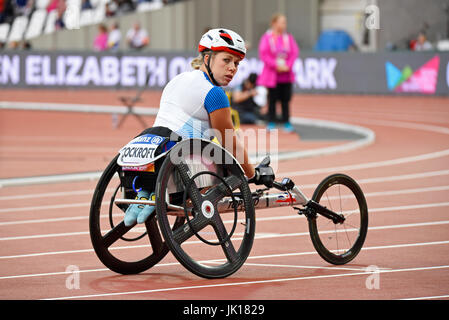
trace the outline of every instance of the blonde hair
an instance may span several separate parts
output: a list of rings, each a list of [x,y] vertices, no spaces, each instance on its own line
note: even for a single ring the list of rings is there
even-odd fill
[[[203,63],[203,56],[204,55],[200,54],[198,56],[191,61],[191,67],[196,70],[200,69],[200,68]]]
[[[201,52],[198,56],[191,61],[191,67],[196,70],[200,69],[201,66],[204,62],[204,56],[208,54],[211,56],[215,53],[214,52],[209,50],[204,50],[206,51]]]

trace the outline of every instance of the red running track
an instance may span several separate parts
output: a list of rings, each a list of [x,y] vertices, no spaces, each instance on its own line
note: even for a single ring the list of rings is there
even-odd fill
[[[88,215],[90,202],[96,181],[31,185],[0,188],[0,299],[259,299],[288,300],[313,299],[449,299],[449,293],[449,119],[448,100],[443,98],[348,96],[297,96],[292,101],[293,116],[336,121],[367,127],[376,133],[375,143],[361,149],[328,156],[280,162],[277,177],[289,176],[310,196],[318,183],[327,175],[337,172],[347,173],[359,182],[367,198],[370,215],[368,236],[363,249],[356,259],[344,266],[333,266],[322,260],[314,250],[308,235],[306,220],[289,208],[260,210],[257,214],[256,238],[249,259],[239,271],[226,279],[208,280],[197,277],[182,267],[170,253],[156,266],[141,274],[125,276],[116,274],[104,267],[93,252],[88,231]],[[129,118],[120,130],[111,129],[111,116],[56,112],[0,110],[0,178],[6,178],[102,170],[117,150],[141,129],[135,119]],[[71,103],[118,104],[115,92],[4,91],[1,98],[5,101],[29,101]],[[296,136],[280,133],[281,150],[318,148],[344,142],[306,142]],[[150,92],[144,96],[146,106],[155,106],[160,93]],[[379,269],[377,286],[370,289],[367,285],[372,278],[371,265]],[[79,270],[79,287],[73,285],[73,270]]]

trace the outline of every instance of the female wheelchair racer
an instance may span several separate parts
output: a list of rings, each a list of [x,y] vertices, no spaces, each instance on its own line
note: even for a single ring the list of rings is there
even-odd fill
[[[296,211],[307,218],[313,245],[322,258],[333,264],[344,264],[355,258],[361,249],[367,233],[368,211],[363,193],[354,180],[343,174],[332,175],[322,180],[310,200],[287,178],[280,183],[275,181],[269,158],[264,159],[256,168],[249,162],[247,152],[234,133],[228,99],[221,87],[230,82],[246,52],[243,39],[233,31],[225,29],[213,29],[204,34],[199,43],[200,55],[192,61],[193,71],[182,73],[170,81],[164,89],[158,114],[153,127],[145,130],[125,146],[104,171],[93,196],[89,219],[91,240],[97,256],[110,269],[121,274],[134,274],[147,270],[159,262],[170,251],[183,266],[196,275],[207,278],[222,278],[231,275],[241,267],[249,255],[255,235],[255,209],[271,207],[301,205]],[[131,246],[118,246],[119,241],[143,241],[147,235],[152,253],[141,258],[142,246],[148,248],[148,243]],[[217,132],[221,145],[210,141],[211,128]],[[223,213],[233,213],[234,219],[230,221],[222,220]],[[253,183],[264,188],[252,192],[247,183]],[[264,193],[273,187],[283,192],[275,194]],[[130,239],[131,232],[142,232],[139,236]],[[140,223],[144,225],[143,229],[133,228]],[[235,154],[243,155],[243,159],[236,159]],[[189,240],[194,236],[201,241]],[[124,256],[119,252],[128,249]],[[232,221],[232,228],[226,227]],[[199,248],[205,244],[207,249]],[[212,258],[205,259],[206,254]]]
[[[261,183],[258,175],[256,175],[255,169],[249,161],[247,151],[239,142],[235,135],[230,110],[229,100],[224,91],[221,87],[226,85],[232,80],[238,69],[239,62],[244,58],[246,51],[244,40],[236,33],[231,30],[223,29],[212,29],[202,36],[198,48],[200,56],[191,63],[194,71],[181,74],[168,83],[162,94],[160,108],[153,127],[142,132],[140,136],[151,134],[167,137],[168,133],[164,128],[168,129],[179,134],[184,138],[210,138],[204,134],[215,130],[222,145],[232,145],[233,150],[230,150],[233,155],[243,154],[243,158],[240,163],[247,177],[251,177],[250,182]],[[124,220],[126,226],[130,226],[136,223],[143,223],[155,210],[155,206],[131,205],[126,212]],[[137,193],[137,199],[147,199],[154,198],[154,191],[142,189]],[[266,175],[263,179],[270,179]],[[233,141],[225,141],[230,138]]]

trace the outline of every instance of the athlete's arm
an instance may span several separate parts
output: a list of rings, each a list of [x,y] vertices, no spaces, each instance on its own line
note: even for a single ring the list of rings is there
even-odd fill
[[[254,176],[255,172],[254,166],[249,162],[248,154],[246,149],[238,138],[235,132],[232,121],[230,108],[229,107],[225,108],[221,108],[209,113],[209,117],[212,128],[216,130],[220,133],[219,139],[221,144],[225,148],[234,155],[242,167],[247,177],[250,178]]]

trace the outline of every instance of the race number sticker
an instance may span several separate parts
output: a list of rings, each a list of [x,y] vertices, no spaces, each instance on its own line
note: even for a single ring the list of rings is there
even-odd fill
[[[121,166],[140,166],[145,165],[153,161],[156,157],[155,151],[161,144],[168,139],[157,135],[150,134],[146,134],[136,138],[131,141],[125,146],[120,150],[120,155],[117,162]]]

